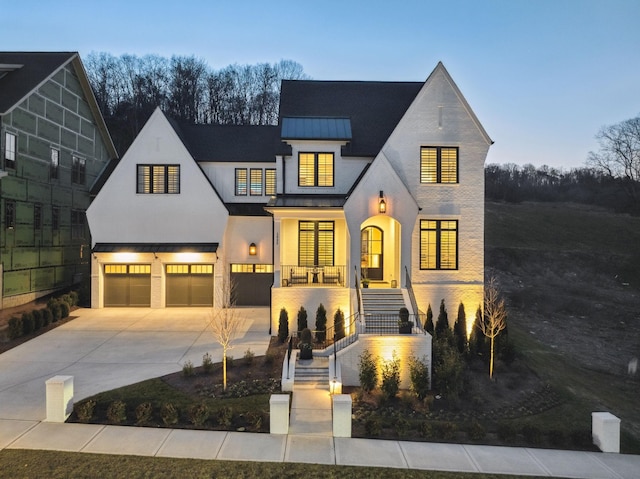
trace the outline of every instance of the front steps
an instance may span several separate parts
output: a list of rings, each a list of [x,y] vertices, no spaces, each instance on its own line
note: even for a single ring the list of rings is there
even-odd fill
[[[299,386],[309,387],[329,390],[329,359],[325,357],[318,357],[314,356],[311,360],[297,360],[295,368],[294,389]]]
[[[403,293],[401,289],[361,289],[366,330],[365,333],[392,334],[398,334],[398,329],[397,321],[400,308],[407,307],[405,301]]]

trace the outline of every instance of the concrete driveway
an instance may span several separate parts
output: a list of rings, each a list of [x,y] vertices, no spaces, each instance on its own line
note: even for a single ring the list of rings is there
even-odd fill
[[[191,360],[195,366],[201,365],[203,355],[208,352],[216,363],[222,359],[221,349],[206,325],[211,316],[211,308],[180,308],[160,309],[138,308],[107,308],[103,309],[79,309],[72,312],[76,319],[0,355],[0,419],[44,420],[46,416],[45,401],[45,381],[56,375],[74,375],[74,397],[76,401],[94,394],[181,370],[184,361]],[[257,355],[264,355],[269,343],[269,308],[237,308],[238,314],[246,320],[230,355],[240,359],[249,348]]]

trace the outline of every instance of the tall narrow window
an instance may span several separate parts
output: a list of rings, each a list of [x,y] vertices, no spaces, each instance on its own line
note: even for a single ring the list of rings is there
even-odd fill
[[[39,204],[35,204],[34,207],[34,217],[33,221],[34,229],[39,231],[42,227],[42,206]]]
[[[85,185],[86,164],[86,160],[77,156],[73,156],[72,161],[72,182],[78,184]]]
[[[333,266],[334,258],[334,221],[299,221],[299,266]]]
[[[4,162],[5,168],[15,169],[16,162],[17,146],[16,135],[6,132],[5,137]]]
[[[180,194],[180,165],[137,165],[137,193],[152,194]]]
[[[277,190],[276,171],[275,169],[265,169],[265,195],[269,196],[273,196],[277,194]]]
[[[85,239],[85,213],[80,210],[71,210],[71,235],[72,239]]]
[[[55,231],[59,230],[59,208],[57,207],[53,207],[52,210],[52,230]]]
[[[458,147],[421,147],[420,162],[420,183],[458,183]]]
[[[14,201],[5,200],[5,229],[14,229],[16,224],[16,205]]]
[[[455,270],[458,266],[457,262],[458,220],[421,220],[420,225],[420,269]]]
[[[262,169],[256,169],[252,168],[250,171],[250,196],[261,196],[263,192],[262,189]]]
[[[50,179],[58,179],[59,157],[59,150],[55,148],[50,148]]]
[[[334,153],[299,153],[299,186],[334,187]]]
[[[248,184],[247,172],[247,168],[235,168],[235,196],[246,196],[248,189],[247,182]]]

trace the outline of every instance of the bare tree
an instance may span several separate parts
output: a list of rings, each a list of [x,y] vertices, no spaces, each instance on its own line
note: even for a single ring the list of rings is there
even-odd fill
[[[227,353],[233,346],[233,341],[238,337],[240,332],[243,328],[245,321],[238,311],[235,307],[235,294],[236,284],[224,270],[222,278],[215,290],[217,301],[214,305],[208,325],[217,343],[222,346],[223,382],[223,389],[227,390]]]
[[[490,339],[490,378],[493,378],[495,347],[495,340],[498,336],[506,327],[507,314],[504,300],[501,296],[498,288],[496,279],[491,277],[485,287],[484,298],[484,313],[479,323],[480,329],[485,336]]]

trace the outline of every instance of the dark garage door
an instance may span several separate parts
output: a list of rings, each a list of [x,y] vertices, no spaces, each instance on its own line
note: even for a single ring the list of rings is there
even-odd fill
[[[166,307],[196,307],[213,306],[213,265],[209,264],[174,264],[166,266]]]
[[[235,292],[236,306],[270,306],[271,287],[273,283],[273,272],[272,265],[250,264],[233,264],[231,271],[231,279]]]
[[[104,297],[104,303],[105,307],[125,307],[129,306],[140,307],[149,307],[151,296],[151,266],[148,264],[105,264]]]

